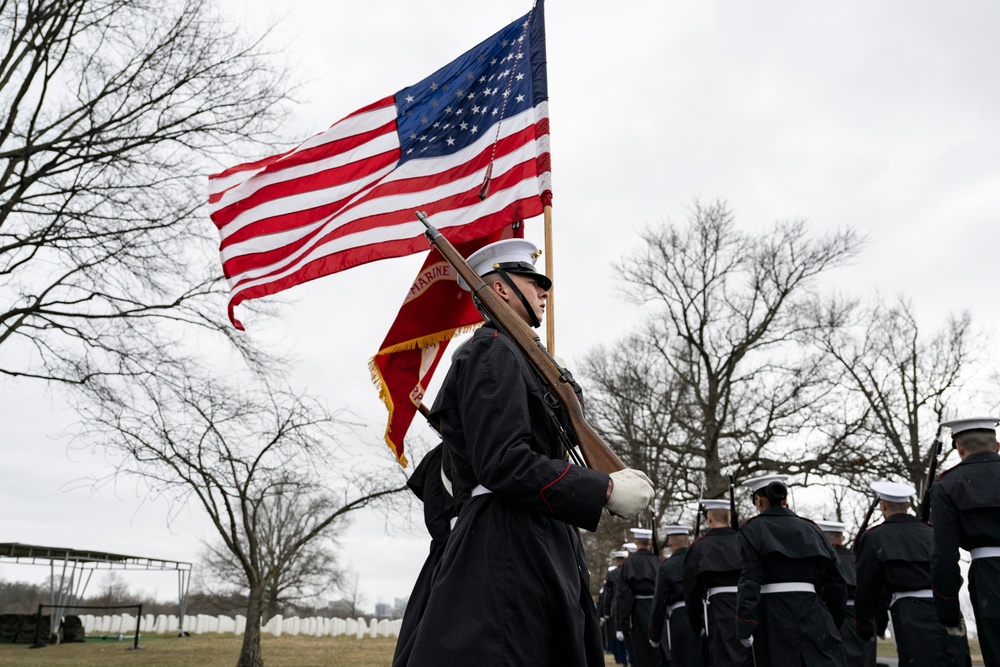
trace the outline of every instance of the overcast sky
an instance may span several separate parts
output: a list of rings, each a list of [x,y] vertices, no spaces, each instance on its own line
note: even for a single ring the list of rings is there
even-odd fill
[[[693,200],[727,199],[741,228],[763,230],[779,219],[806,218],[817,233],[850,226],[868,236],[868,247],[857,263],[830,276],[829,284],[849,294],[906,294],[926,328],[938,328],[950,312],[969,309],[976,324],[991,332],[998,326],[996,259],[1000,228],[1000,5],[991,2],[859,1],[833,3],[636,1],[627,3],[551,0],[546,7],[554,201],[557,352],[572,365],[597,344],[612,342],[638,323],[639,313],[620,298],[611,264],[638,243],[638,231],[663,219],[682,221]],[[224,9],[252,26],[276,18],[275,42],[303,84],[287,131],[302,140],[360,107],[414,83],[530,9],[528,0],[409,0],[332,3],[319,0],[285,0],[276,16],[271,2],[230,0]],[[209,529],[195,509],[184,510],[168,529],[164,505],[146,501],[131,482],[94,494],[71,483],[82,475],[108,472],[100,454],[70,452],[65,436],[74,419],[59,395],[25,382],[0,384],[0,504],[0,539],[194,561]],[[386,415],[366,370],[422,260],[416,256],[361,267],[291,290],[286,321],[270,328],[246,319],[247,332],[298,356],[297,379],[335,406],[350,408],[364,423],[356,447],[387,466],[395,465],[381,440]],[[371,603],[406,596],[426,553],[428,538],[421,532],[387,531],[381,520],[365,516],[344,535],[345,553]],[[175,579],[161,574],[136,584],[167,599],[175,593]],[[3,565],[0,579],[38,579],[42,569]],[[527,237],[542,243],[540,218],[527,224]],[[969,401],[955,412],[989,408]],[[430,441],[422,424],[414,432]]]

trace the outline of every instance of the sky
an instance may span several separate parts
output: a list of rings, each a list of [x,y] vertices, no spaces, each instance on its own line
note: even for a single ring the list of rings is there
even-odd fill
[[[738,228],[764,231],[777,220],[804,219],[817,234],[852,227],[869,239],[858,261],[827,276],[826,286],[856,296],[904,294],[911,299],[922,326],[936,330],[951,312],[968,311],[986,333],[998,329],[996,261],[1000,227],[1000,81],[1000,5],[983,0],[944,3],[922,0],[823,3],[655,0],[613,4],[579,0],[549,0],[546,11],[554,202],[556,351],[571,367],[596,345],[613,343],[640,322],[640,312],[622,298],[613,263],[638,245],[640,231],[652,224],[684,221],[693,202],[725,199],[735,211]],[[379,0],[332,3],[316,0],[284,0],[279,11],[263,0],[223,0],[225,14],[253,29],[273,20],[276,57],[286,59],[300,85],[286,131],[301,141],[355,110],[418,81],[531,8],[528,0]],[[0,384],[0,540],[93,549],[194,562],[211,529],[195,508],[183,508],[168,527],[166,508],[127,479],[95,491],[78,480],[111,471],[101,453],[72,449],[73,414],[58,392],[24,382]],[[284,319],[271,325],[245,320],[248,334],[296,356],[295,378],[334,407],[349,409],[359,423],[357,451],[388,467],[396,465],[382,441],[386,414],[366,369],[424,256],[419,255],[367,265],[288,291]],[[370,605],[407,596],[430,544],[416,514],[411,529],[364,514],[341,537],[345,557]],[[136,586],[168,600],[177,588],[173,577],[159,574],[135,578]],[[38,579],[48,574],[42,567],[0,565],[0,579]],[[541,220],[527,222],[526,237],[542,244]],[[416,425],[412,436],[431,442],[426,426]],[[1000,359],[996,335],[986,351]],[[970,399],[957,412],[981,408]]]

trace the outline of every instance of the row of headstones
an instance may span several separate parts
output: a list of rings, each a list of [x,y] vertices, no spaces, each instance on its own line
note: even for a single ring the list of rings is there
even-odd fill
[[[368,621],[362,618],[350,619],[311,617],[307,618],[291,617],[285,618],[277,614],[261,627],[262,632],[278,636],[283,635],[332,636],[379,637],[398,636],[402,620],[372,619]],[[184,630],[193,634],[218,633],[244,634],[246,626],[246,616],[238,615],[234,618],[226,616],[197,615],[184,617]],[[135,632],[137,617],[129,614],[115,614],[101,616],[85,615],[81,617],[86,635],[115,634],[131,634]],[[140,632],[162,634],[180,632],[179,617],[172,615],[148,615],[143,616]]]

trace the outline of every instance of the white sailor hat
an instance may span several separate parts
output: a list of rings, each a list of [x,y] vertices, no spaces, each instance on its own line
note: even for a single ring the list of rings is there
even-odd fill
[[[665,533],[667,536],[678,535],[690,535],[690,528],[687,526],[675,525],[665,526]]]
[[[635,543],[630,542],[623,544],[624,549],[629,553],[633,553],[637,551],[638,547]]]
[[[996,428],[1000,419],[993,417],[978,417],[974,418],[959,419],[942,422],[941,426],[945,427],[950,429],[953,437],[964,432],[974,430],[984,430],[996,432]]]
[[[545,290],[551,289],[551,279],[535,270],[536,259],[542,253],[533,243],[525,239],[514,238],[502,240],[485,246],[472,254],[467,258],[467,262],[478,275],[483,276],[502,268],[509,273],[532,276],[536,279],[538,286]],[[467,291],[471,290],[469,285],[459,276],[457,280],[459,287]]]
[[[843,533],[846,527],[846,523],[827,520],[816,520],[815,523],[823,532],[838,533]]]
[[[712,510],[723,509],[728,510],[731,508],[729,500],[721,499],[703,499],[699,501],[702,508],[706,510]]]
[[[888,502],[900,503],[909,501],[910,497],[916,493],[916,488],[908,484],[886,481],[878,481],[870,483],[870,488],[878,495],[879,499]]]
[[[755,493],[756,493],[772,482],[776,481],[784,483],[790,476],[783,474],[771,474],[763,476],[749,479],[743,482],[742,485],[750,488]]]
[[[623,558],[621,559],[627,558],[628,554],[628,550],[620,550],[616,551],[611,551],[611,558]]]
[[[630,532],[632,533],[634,539],[641,539],[648,540],[652,538],[652,529],[642,528],[630,528]]]

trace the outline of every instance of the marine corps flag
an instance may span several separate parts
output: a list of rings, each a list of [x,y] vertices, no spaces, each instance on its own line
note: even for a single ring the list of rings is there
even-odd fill
[[[364,107],[288,152],[231,168],[210,177],[209,210],[219,232],[222,267],[230,286],[229,316],[235,327],[243,329],[233,311],[239,303],[279,292],[298,284],[372,261],[424,251],[429,247],[413,211],[426,210],[442,233],[454,244],[485,238],[505,226],[539,215],[551,201],[545,36],[542,0],[537,1],[532,11],[419,82]]]
[[[400,310],[377,354],[369,363],[373,381],[378,387],[389,414],[384,439],[403,467],[407,465],[404,449],[404,437],[416,413],[435,369],[452,337],[473,330],[484,321],[473,304],[471,294],[457,286],[455,271],[435,247],[430,252],[408,292]],[[456,249],[465,257],[489,243],[522,235],[522,226],[517,223],[487,237],[458,245]]]

